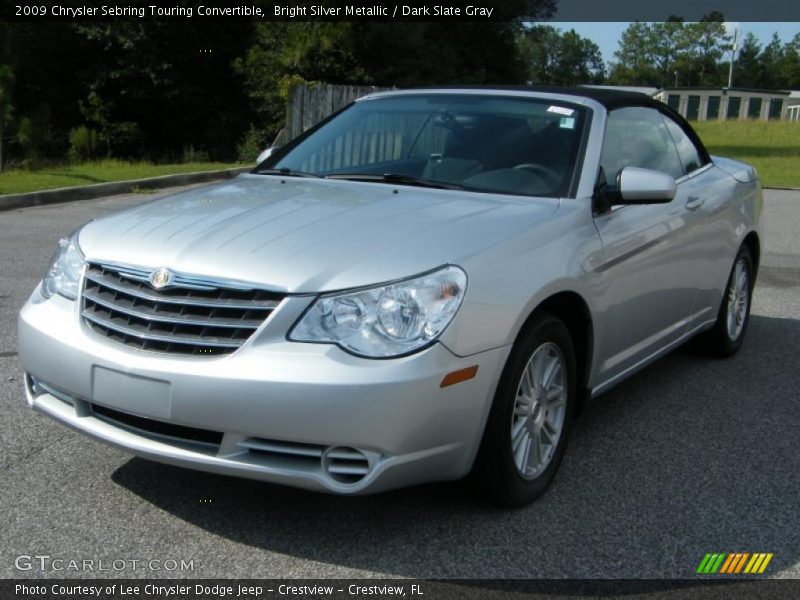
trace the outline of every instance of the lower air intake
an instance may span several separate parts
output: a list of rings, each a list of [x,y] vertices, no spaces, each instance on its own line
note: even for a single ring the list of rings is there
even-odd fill
[[[325,473],[334,480],[341,483],[350,484],[356,483],[366,476],[369,471],[370,466],[367,458],[364,453],[356,449],[347,447],[333,447],[327,449],[322,457],[322,468]]]

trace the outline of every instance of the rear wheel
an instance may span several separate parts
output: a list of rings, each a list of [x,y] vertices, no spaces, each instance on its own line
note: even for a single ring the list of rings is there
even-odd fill
[[[564,323],[550,313],[543,313],[522,333],[511,354],[504,370],[487,423],[475,468],[475,473],[482,490],[498,503],[507,506],[520,506],[530,503],[544,492],[554,477],[562,458],[573,418],[576,394],[576,365],[572,341]]]
[[[754,275],[752,256],[747,246],[742,246],[737,256],[729,276],[725,294],[718,315],[717,320],[713,328],[699,337],[700,346],[710,353],[722,357],[728,357],[738,352],[743,342],[749,321]]]

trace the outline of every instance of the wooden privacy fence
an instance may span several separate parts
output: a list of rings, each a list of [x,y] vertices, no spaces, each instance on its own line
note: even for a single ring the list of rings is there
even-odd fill
[[[287,104],[286,119],[285,127],[281,131],[275,141],[275,145],[282,145],[297,136],[328,116],[359,97],[378,91],[389,89],[372,86],[361,86],[318,84],[303,84],[296,87],[290,100]]]

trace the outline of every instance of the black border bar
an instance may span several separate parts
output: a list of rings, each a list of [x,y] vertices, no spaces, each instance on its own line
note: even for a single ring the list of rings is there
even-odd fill
[[[221,579],[0,579],[0,597],[4,599],[35,600],[85,600],[91,598],[102,600],[207,600],[217,599],[256,600],[313,598],[356,600],[398,598],[414,600],[499,600],[593,598],[609,598],[648,599],[652,598],[712,600],[763,599],[799,597],[800,593],[800,579],[758,579],[747,577],[699,577],[691,579],[659,580],[642,579],[638,580],[528,580],[520,579],[498,580],[332,579],[308,580],[251,579],[247,580]]]
[[[673,15],[688,21],[696,21],[713,12],[721,13],[728,22],[800,22],[800,2],[785,0],[681,0],[638,2],[626,0],[303,0],[1,0],[0,5],[0,20],[36,22],[71,21],[163,21],[188,23],[213,20],[294,21],[380,21],[388,22],[451,21],[481,22],[498,21],[612,22],[617,21],[664,21]],[[162,11],[177,7],[182,10]]]

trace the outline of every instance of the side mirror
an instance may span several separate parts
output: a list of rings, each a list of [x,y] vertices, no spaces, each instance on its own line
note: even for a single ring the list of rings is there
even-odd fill
[[[621,169],[617,177],[617,191],[619,195],[619,204],[649,204],[668,203],[675,197],[676,191],[675,179],[671,175],[658,171],[635,167],[626,167]]]
[[[258,164],[270,157],[274,153],[281,147],[279,146],[272,146],[262,151],[257,157],[256,162]]]

